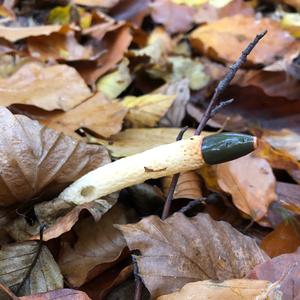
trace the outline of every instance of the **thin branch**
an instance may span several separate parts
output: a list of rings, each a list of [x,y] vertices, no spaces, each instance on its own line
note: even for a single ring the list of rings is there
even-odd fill
[[[170,186],[168,192],[166,200],[164,206],[162,216],[162,220],[166,219],[169,216],[171,204],[176,186],[180,175],[179,173],[174,175],[173,175]],[[188,128],[188,126],[187,126],[183,128],[182,128],[179,133],[176,139],[176,141],[178,141],[182,139],[183,135],[186,131]]]
[[[38,248],[35,256],[27,272],[17,290],[15,294],[18,295],[25,283],[30,276],[40,256],[42,250],[43,244],[43,234],[45,227],[45,225],[41,225],[40,228],[40,239],[38,242]]]
[[[238,70],[241,66],[243,64],[246,62],[247,57],[260,40],[266,35],[267,31],[266,29],[265,31],[257,35],[254,39],[242,52],[240,56],[236,62],[232,65],[230,66],[229,70],[225,76],[223,80],[221,80],[216,88],[208,106],[195,132],[195,135],[200,135],[203,129],[210,118],[213,110],[216,106],[218,100],[220,96],[228,86]]]
[[[225,101],[220,102],[212,111],[210,117],[213,117],[215,115],[222,109],[233,102],[234,100],[233,98]]]

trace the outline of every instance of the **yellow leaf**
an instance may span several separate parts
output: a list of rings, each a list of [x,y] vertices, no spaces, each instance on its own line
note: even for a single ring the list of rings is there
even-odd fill
[[[203,4],[209,1],[207,0],[172,0],[173,3],[183,5],[194,6],[198,6]]]
[[[106,97],[110,99],[114,99],[118,96],[129,86],[132,81],[128,67],[129,60],[125,59],[119,64],[119,65],[117,70],[102,77],[96,82],[97,90],[103,93]]]
[[[138,97],[132,96],[125,97],[122,103],[125,107],[129,109],[128,113],[126,117],[128,121],[132,124],[133,127],[154,127],[159,121],[163,115],[167,112],[169,108],[172,104],[176,96],[174,95],[150,94]]]
[[[52,9],[49,14],[48,18],[48,22],[51,24],[58,24],[62,25],[69,24],[71,19],[71,16],[70,11],[72,6],[70,5],[66,5],[68,6],[59,6]]]
[[[300,14],[298,13],[283,13],[283,15],[281,21],[281,26],[285,29],[289,31],[295,38],[300,38]]]

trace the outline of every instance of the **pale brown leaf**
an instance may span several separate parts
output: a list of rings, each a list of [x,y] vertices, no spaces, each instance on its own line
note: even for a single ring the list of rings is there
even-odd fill
[[[61,300],[59,299],[68,300],[91,300],[87,295],[87,294],[81,291],[69,289],[60,289],[52,291],[45,293],[41,293],[30,296],[28,296],[20,297],[20,300]]]
[[[0,206],[7,206],[14,203],[27,201],[46,189],[55,189],[57,192],[62,190],[65,186],[92,170],[111,161],[107,152],[103,147],[92,145],[88,145],[58,133],[53,130],[40,125],[38,122],[21,115],[14,116],[7,109],[2,107],[0,110],[0,125],[2,136],[0,147],[0,167],[1,171],[0,184]]]
[[[62,25],[42,25],[44,26],[23,27],[10,27],[0,26],[0,37],[12,42],[15,42],[22,39],[33,36],[48,35],[54,32],[58,32],[62,29]]]
[[[248,155],[233,161],[217,165],[216,167],[216,173],[218,184],[223,191],[231,194],[233,202],[240,210],[249,215],[255,220],[260,220],[267,213],[268,207],[276,198],[275,187],[275,181],[276,181],[271,168],[267,161],[261,158],[256,157],[253,155]]]
[[[180,130],[179,128],[136,128],[132,129],[127,129],[112,137],[108,140],[100,139],[89,137],[88,141],[92,143],[96,143],[104,145],[111,151],[112,156],[117,157],[122,157],[131,155],[142,152],[160,145],[174,142]],[[195,130],[190,129],[185,132],[184,138],[188,138],[192,136]]]
[[[16,291],[26,275],[37,253],[39,246],[38,242],[33,241],[16,244],[3,245],[0,252],[0,267],[1,271],[0,280],[3,284],[10,288],[12,291]],[[19,295],[29,295],[37,293],[46,292],[50,290],[62,288],[63,286],[63,278],[60,272],[59,268],[47,247],[43,246],[37,261],[24,285],[20,290]]]
[[[183,198],[192,199],[198,199],[202,197],[201,183],[199,175],[194,171],[189,171],[180,174],[174,193],[173,199]],[[171,176],[163,178],[163,188],[165,195],[167,195],[172,178]]]
[[[67,111],[79,104],[89,97],[91,93],[89,89],[75,69],[66,65],[59,65],[47,66],[37,62],[32,62],[24,65],[16,72],[11,76],[0,80],[0,105],[7,106],[13,104],[30,104],[48,110],[61,109]]]
[[[193,47],[199,51],[203,52],[212,57],[227,62],[233,62],[237,59],[244,48],[250,43],[257,33],[261,32],[267,29],[268,33],[263,39],[261,43],[258,44],[248,57],[249,62],[269,64],[275,60],[276,55],[278,55],[288,47],[294,40],[289,34],[281,29],[279,23],[268,18],[263,18],[257,21],[254,17],[241,15],[234,15],[236,16],[227,17],[206,25],[199,27],[192,32],[190,36],[190,40]],[[276,42],[280,39],[280,43]]]
[[[135,224],[117,226],[123,233],[130,250],[138,249],[141,253],[141,256],[135,256],[138,264],[139,274],[153,297],[173,292],[189,282],[208,279],[219,280],[224,280],[232,278],[242,278],[255,265],[268,259],[267,255],[258,247],[254,240],[240,233],[227,223],[214,221],[209,215],[201,214],[189,219],[182,214],[177,213],[163,221],[155,216],[148,217]]]
[[[189,299],[198,300],[208,300],[206,299],[215,300],[242,300],[240,299],[249,300],[257,299],[266,300],[271,300],[282,299],[280,298],[275,298],[280,296],[278,289],[278,285],[272,285],[272,283],[268,281],[260,280],[238,279],[233,279],[220,282],[216,282],[207,280],[205,281],[200,281],[186,284],[180,291],[167,295],[162,296],[156,299],[159,300],[185,300]]]
[[[114,228],[112,224],[125,224],[129,222],[130,218],[124,207],[120,205],[116,205],[108,212],[96,223],[92,218],[84,219],[75,225],[74,230],[77,238],[75,244],[70,244],[67,239],[62,239],[62,247],[59,259],[59,265],[63,275],[71,285],[77,287],[101,273],[111,266],[109,263],[116,261],[120,256],[123,250],[126,246],[126,243],[120,231]],[[77,271],[73,272],[75,268]]]
[[[121,0],[73,0],[73,2],[79,5],[93,7],[97,7],[97,6],[105,8],[110,8],[115,6]]]
[[[127,110],[121,103],[107,100],[101,93],[97,93],[91,98],[82,103],[70,111],[64,113],[62,112],[56,112],[52,113],[45,118],[41,119],[41,123],[56,130],[77,138],[79,137],[74,131],[81,127],[87,128],[101,136],[108,138],[112,135],[116,134],[121,130],[124,117],[126,116]]]

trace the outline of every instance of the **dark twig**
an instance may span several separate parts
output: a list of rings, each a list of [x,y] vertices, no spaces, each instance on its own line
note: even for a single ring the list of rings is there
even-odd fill
[[[18,295],[28,278],[30,277],[31,273],[35,266],[40,256],[42,250],[43,244],[43,235],[45,227],[45,225],[41,225],[40,228],[40,239],[38,242],[38,248],[35,256],[27,272],[17,290],[15,294]]]
[[[265,30],[265,31],[257,35],[254,39],[242,52],[242,53],[238,59],[234,64],[230,66],[229,70],[225,76],[223,80],[221,80],[216,88],[208,106],[195,132],[195,135],[200,135],[203,129],[210,118],[213,110],[216,106],[218,100],[220,96],[228,86],[231,81],[234,77],[236,73],[243,63],[244,64],[246,61],[247,57],[260,40],[264,37],[267,32],[267,30]]]
[[[167,218],[169,215],[171,204],[176,186],[180,175],[179,173],[174,175],[173,175],[166,199],[163,210],[162,217],[161,217],[163,220]],[[188,129],[187,125],[186,127],[182,128],[179,133],[176,139],[176,141],[178,141],[182,139],[183,135],[186,131]]]
[[[210,115],[210,117],[212,117],[216,114],[222,109],[233,102],[234,100],[233,98],[225,101],[220,102],[212,111]]]

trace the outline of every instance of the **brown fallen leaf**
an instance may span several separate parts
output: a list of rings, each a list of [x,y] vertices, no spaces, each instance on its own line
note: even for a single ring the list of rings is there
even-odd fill
[[[281,96],[291,100],[298,100],[300,93],[300,88],[299,83],[297,80],[290,76],[285,72],[280,72],[262,71],[264,70],[257,71],[251,70],[244,73],[243,76],[238,76],[240,77],[233,82],[236,84],[245,87],[250,86],[254,86],[259,88],[263,90],[265,94],[270,96],[277,97]]]
[[[20,300],[55,300],[59,299],[70,300],[91,300],[87,295],[87,294],[81,291],[69,289],[60,289],[52,291],[45,293],[41,293],[29,296],[26,296],[20,297]]]
[[[62,244],[59,259],[59,264],[61,271],[64,276],[73,287],[77,287],[92,279],[110,267],[112,262],[115,262],[120,256],[126,245],[126,243],[120,231],[114,228],[112,224],[125,224],[129,222],[130,218],[124,207],[120,205],[115,205],[112,209],[103,216],[97,223],[91,218],[84,219],[75,225],[73,230],[76,236],[76,240],[75,244],[70,244],[67,239],[62,238],[61,242]],[[73,272],[75,268],[77,271]]]
[[[274,282],[279,281],[280,283],[280,290],[282,293],[282,299],[293,299],[297,300],[300,296],[300,263],[299,265],[300,257],[300,247],[296,252],[288,254],[284,254],[276,257],[268,261],[258,265],[247,275],[247,278],[264,280],[268,280],[274,283]]]
[[[223,191],[231,194],[233,202],[239,209],[253,218],[254,220],[259,221],[267,212],[269,204],[276,200],[275,187],[275,178],[270,166],[266,160],[256,157],[253,155],[248,155],[233,161],[217,165],[216,168],[216,173],[218,184]]]
[[[116,5],[120,0],[73,0],[73,2],[79,5],[91,7],[96,7],[98,6],[104,8],[110,8]]]
[[[114,101],[114,102],[108,100],[100,93],[98,93],[93,96],[68,112],[52,112],[45,118],[40,119],[40,122],[45,125],[56,130],[77,138],[79,137],[75,132],[75,130],[81,127],[89,129],[101,136],[107,138],[118,133],[122,127],[123,120],[128,110],[119,102]]]
[[[291,184],[277,181],[276,186],[277,201],[280,205],[282,207],[297,215],[300,215],[300,185],[295,184]]]
[[[295,252],[300,245],[300,221],[296,218],[286,220],[278,226],[261,241],[260,247],[271,257],[278,256],[282,254]]]
[[[128,109],[128,114],[127,112],[126,118],[132,125],[132,127],[154,127],[166,113],[171,106],[175,99],[175,95],[150,94],[146,95],[137,97],[133,96],[128,96],[121,102],[124,107]]]
[[[26,242],[17,244],[2,245],[0,251],[0,266],[1,270],[0,281],[14,292],[18,290],[27,273],[36,257],[39,247],[39,243],[35,241]],[[46,292],[50,290],[62,288],[63,286],[63,278],[60,272],[59,268],[47,247],[42,245],[42,247],[36,263],[31,272],[29,277],[28,277],[18,293],[20,296]]]
[[[27,104],[34,105],[40,108],[47,110],[61,109],[67,111],[79,104],[89,97],[91,93],[89,89],[75,69],[66,65],[59,65],[47,66],[37,62],[31,62],[24,65],[11,76],[0,80],[0,101],[1,105],[6,106],[13,104]]]
[[[124,25],[116,29],[105,34],[105,35],[101,42],[101,47],[105,52],[96,62],[96,66],[92,67],[86,66],[79,66],[77,69],[86,81],[88,84],[93,85],[99,77],[116,67],[117,63],[123,59],[124,55],[127,51],[132,39],[131,31],[128,25]]]
[[[89,136],[88,142],[93,143],[105,145],[105,146],[111,153],[113,157],[123,157],[135,154],[155,147],[160,145],[174,142],[180,130],[179,128],[134,128],[132,129],[127,129],[112,137],[108,140],[100,139]],[[194,129],[189,129],[184,133],[184,138],[190,138],[194,133]]]
[[[287,129],[283,129],[279,131],[276,131],[264,130],[261,138],[266,141],[272,146],[275,148],[287,151],[287,152],[299,161],[300,161],[300,134],[297,133]]]
[[[232,278],[242,278],[252,267],[261,262],[268,260],[267,256],[257,245],[254,240],[240,233],[227,223],[214,221],[209,215],[203,214],[199,214],[192,218],[187,218],[183,214],[177,213],[163,221],[157,217],[153,216],[142,219],[139,223],[117,226],[122,232],[130,250],[139,250],[142,256],[135,256],[138,266],[139,274],[147,288],[150,292],[152,297],[155,297],[173,292],[182,287],[189,282],[208,279],[217,280],[226,280]]]
[[[269,64],[275,60],[276,55],[278,55],[288,47],[294,40],[289,34],[281,29],[279,23],[267,18],[263,18],[257,21],[254,17],[241,15],[234,15],[236,16],[227,17],[206,25],[198,27],[190,35],[190,40],[192,47],[201,52],[203,52],[212,57],[227,62],[234,62],[239,56],[242,51],[250,42],[256,34],[267,29],[268,33],[261,42],[252,52],[248,57],[249,61],[256,64],[260,63]],[[282,41],[279,43],[275,42],[278,40]]]
[[[0,26],[0,37],[5,39],[11,42],[15,42],[19,40],[33,36],[49,35],[50,34],[54,32],[58,32],[61,30],[66,30],[60,25],[42,25],[44,26],[23,27],[10,27]]]
[[[6,224],[5,229],[11,237],[18,241],[22,241],[30,239],[35,240],[39,239],[39,224],[44,224],[46,228],[43,235],[43,240],[47,241],[58,237],[64,233],[70,231],[71,229],[78,220],[82,211],[88,211],[93,217],[95,221],[99,221],[104,213],[105,214],[117,201],[118,197],[118,193],[115,193],[108,196],[103,199],[99,199],[89,203],[81,205],[78,205],[74,207],[67,203],[63,202],[58,203],[54,201],[43,202],[34,206],[34,210],[36,217],[40,221],[30,225],[23,216],[20,216],[11,222]]]
[[[272,300],[281,299],[279,291],[279,284],[273,285],[271,282],[263,280],[237,279],[234,279],[221,282],[216,282],[208,280],[195,282],[186,284],[180,291],[171,294],[158,297],[157,300],[184,300],[189,299],[200,300],[204,300],[208,299],[213,300],[238,300],[242,299],[246,300],[259,299],[265,299]]]
[[[92,145],[88,145],[58,133],[53,130],[40,125],[38,122],[21,115],[12,115],[10,111],[3,107],[0,107],[0,125],[2,136],[0,147],[1,158],[0,163],[1,174],[0,181],[1,190],[0,193],[0,206],[6,206],[27,201],[36,196],[42,191],[53,189],[59,192],[66,186],[86,173],[111,161],[107,152],[103,147]]]
[[[180,174],[177,185],[176,186],[174,194],[173,199],[183,198],[190,199],[199,199],[203,196],[201,188],[201,181],[199,175],[194,171],[189,171]],[[164,178],[163,179],[163,188],[165,195],[167,195],[172,178],[173,177],[166,177]]]
[[[27,44],[29,53],[32,57],[37,58],[44,61],[55,60],[64,60],[68,61],[83,60],[95,59],[96,57],[92,47],[87,45],[83,46],[76,40],[74,32],[70,32],[63,34],[57,33],[53,33],[48,36],[31,37],[27,39]]]

